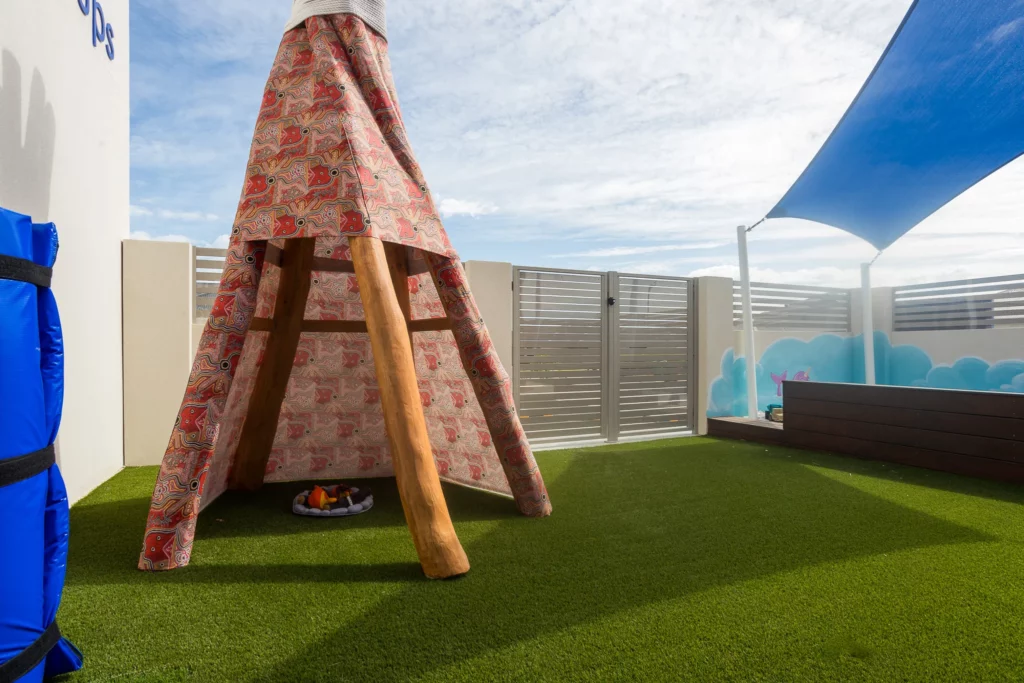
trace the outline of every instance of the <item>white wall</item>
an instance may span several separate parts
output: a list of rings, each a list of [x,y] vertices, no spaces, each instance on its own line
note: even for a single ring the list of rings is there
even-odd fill
[[[780,339],[798,339],[804,341],[809,341],[824,334],[833,334],[843,337],[851,336],[850,333],[818,330],[759,330],[755,329],[755,356],[759,361],[765,350]],[[733,346],[737,357],[745,354],[743,335],[742,330],[733,330]]]
[[[733,283],[730,278],[702,277],[697,280],[697,393],[696,418],[698,434],[707,434],[707,415],[711,382],[721,374],[722,358],[729,348],[742,348],[742,335],[734,334],[732,317],[733,297]],[[755,346],[759,343],[755,338]]]
[[[890,336],[894,346],[911,344],[919,347],[927,353],[935,365],[949,365],[964,357],[977,357],[991,363],[1007,360],[1024,360],[1024,328],[1007,328],[1003,329],[932,331],[918,332],[895,332]]]
[[[511,376],[514,362],[512,333],[513,319],[513,297],[512,286],[513,268],[511,263],[483,261],[467,261],[465,266],[470,288],[489,332],[496,351],[505,369]]]
[[[192,292],[194,277],[192,247],[188,243],[130,240],[123,241],[124,422],[125,465],[156,465],[161,463],[186,386],[194,355],[192,336],[194,311]]]
[[[66,389],[62,424],[57,443],[58,458],[73,502],[122,468],[121,241],[129,233],[129,33],[128,0],[104,0],[102,6],[115,34],[115,60],[109,60],[103,46],[92,46],[92,19],[82,15],[77,2],[40,0],[3,0],[0,4],[0,206],[57,224],[61,243],[52,286],[60,308],[66,349]]]

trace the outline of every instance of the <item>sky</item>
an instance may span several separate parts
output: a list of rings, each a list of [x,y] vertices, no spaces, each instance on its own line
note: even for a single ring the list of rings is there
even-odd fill
[[[388,40],[393,72],[408,133],[451,238],[462,259],[508,261],[518,265],[684,276],[737,276],[736,225],[754,223],[770,210],[810,161],[863,84],[910,5],[908,0],[388,0]],[[240,194],[262,92],[291,7],[291,0],[133,0],[131,21],[132,235],[139,238],[188,240],[198,245],[225,246]],[[960,196],[884,252],[874,268],[874,284],[890,285],[1018,273],[1024,256],[1024,166],[1019,159]],[[859,282],[859,264],[874,257],[874,247],[841,231],[804,220],[768,220],[749,235],[752,279],[767,282],[852,286]]]

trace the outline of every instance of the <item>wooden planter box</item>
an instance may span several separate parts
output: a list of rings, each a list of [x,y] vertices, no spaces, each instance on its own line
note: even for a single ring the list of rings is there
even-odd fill
[[[746,439],[904,464],[966,475],[1024,484],[1024,395],[1004,393],[959,391],[919,388],[802,382],[786,382],[784,386],[785,422],[781,431],[750,423],[738,426],[736,420],[709,419],[709,435]]]

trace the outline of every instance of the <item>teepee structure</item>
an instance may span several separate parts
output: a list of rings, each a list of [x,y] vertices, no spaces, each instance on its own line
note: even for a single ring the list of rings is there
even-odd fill
[[[145,570],[169,570],[189,563],[198,513],[226,489],[256,490],[265,482],[395,475],[410,531],[426,575],[436,578],[463,574],[470,568],[451,523],[439,482],[443,480],[512,497],[524,515],[546,516],[552,507],[514,406],[510,378],[502,367],[407,140],[390,71],[385,40],[353,15],[316,16],[285,34],[263,95],[244,187],[216,300],[204,331],[153,494],[139,567]]]

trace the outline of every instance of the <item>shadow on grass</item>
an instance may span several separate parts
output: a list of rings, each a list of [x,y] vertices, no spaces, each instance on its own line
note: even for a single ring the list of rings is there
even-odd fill
[[[193,564],[184,570],[151,575],[134,569],[148,506],[145,497],[73,508],[69,585],[120,585],[143,612],[147,594],[165,584],[210,584],[261,592],[262,607],[251,618],[273,622],[275,613],[295,609],[295,584],[399,583],[365,611],[353,615],[328,637],[282,641],[281,648],[256,662],[238,662],[238,680],[315,680],[358,662],[360,680],[404,680],[547,634],[597,621],[634,608],[807,567],[924,547],[987,541],[981,533],[865,493],[807,469],[805,462],[827,466],[831,456],[765,457],[764,447],[695,439],[685,443],[637,445],[541,455],[541,462],[569,463],[549,487],[556,513],[542,521],[517,516],[510,501],[454,487],[445,490],[455,524],[482,519],[495,522],[493,529],[465,546],[473,567],[467,578],[452,582],[425,581],[414,559],[380,563],[204,564],[203,539],[240,538],[251,544],[253,558],[296,540],[287,538],[340,521],[378,528],[405,524],[392,479],[368,482],[379,495],[373,512],[346,520],[311,520],[291,515],[289,502],[300,484],[272,484],[258,494],[229,494],[216,501],[200,518]],[[197,660],[218,658],[216,641],[193,652]],[[342,536],[347,544],[372,543],[374,536]],[[201,611],[217,611],[209,603]]]
[[[1024,504],[1024,487],[1014,484],[966,476],[879,460],[871,460],[848,455],[827,453],[789,448],[773,447],[763,455],[773,458],[822,467],[838,471],[868,476],[878,479],[920,486],[949,492],[1019,504]]]
[[[349,529],[376,528],[405,526],[406,522],[400,506],[377,506],[380,501],[398,501],[397,486],[393,478],[382,479],[348,480],[354,484],[368,486],[374,494],[375,507],[372,513],[343,518],[312,518],[295,515],[291,513],[293,499],[298,492],[311,489],[315,481],[266,484],[257,494],[240,491],[226,491],[200,515],[197,530],[197,539],[277,535],[289,535],[327,528],[332,525]],[[444,492],[450,507],[461,509],[461,521],[483,521],[516,518],[517,512],[510,498],[475,491],[454,485],[444,484]]]
[[[605,618],[623,610],[809,566],[928,546],[985,541],[980,533],[880,499],[821,476],[801,466],[781,466],[755,452],[729,453],[706,442],[689,447],[651,448],[642,452],[606,450],[579,454],[550,490],[557,509],[551,520],[511,520],[467,549],[474,568],[462,582],[411,586],[273,669],[257,673],[256,680],[283,680],[312,675],[357,660],[367,680],[401,680],[507,647],[517,642]],[[453,508],[453,517],[460,518],[464,511]]]
[[[90,534],[92,543],[87,545],[75,543],[82,538],[77,532],[71,535],[72,562],[75,568],[66,581],[71,585],[135,584],[157,581],[164,583],[221,582],[235,583],[361,581],[421,580],[422,575],[416,562],[377,564],[373,570],[362,564],[286,565],[202,565],[203,540],[246,538],[262,543],[275,536],[292,537],[320,532],[405,527],[405,521],[394,478],[361,480],[375,493],[375,507],[368,513],[345,518],[310,518],[291,514],[291,504],[296,493],[312,486],[313,482],[270,483],[257,493],[230,491],[223,494],[200,515],[196,535],[197,541],[192,562],[186,569],[150,574],[136,570],[150,499],[138,497],[107,502],[74,506],[73,529],[105,530],[100,536]],[[445,484],[445,495],[451,509],[457,511],[459,521],[491,521],[519,517],[510,499]]]

